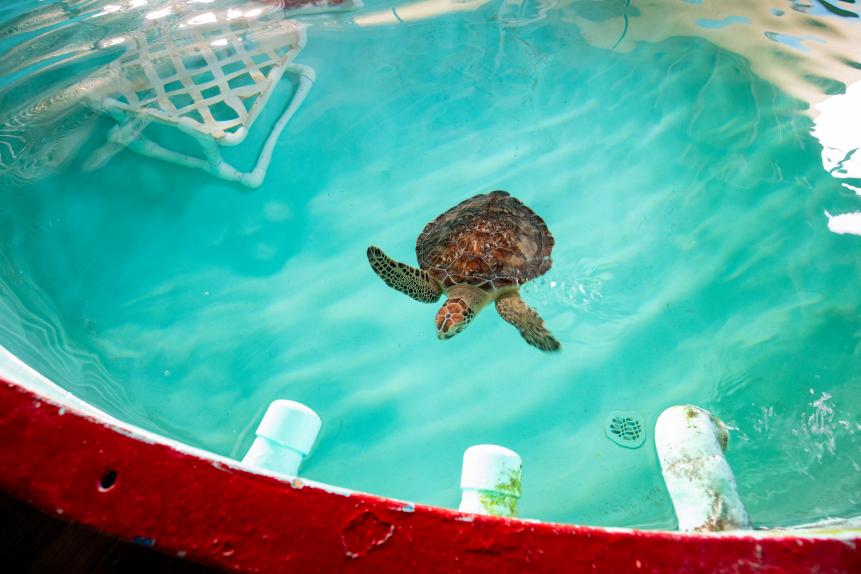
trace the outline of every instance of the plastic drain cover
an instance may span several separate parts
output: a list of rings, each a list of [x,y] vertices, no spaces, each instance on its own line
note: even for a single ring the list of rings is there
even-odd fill
[[[613,411],[609,416],[605,425],[605,433],[607,437],[620,446],[633,449],[642,446],[645,441],[645,432],[646,430],[644,418],[637,413],[625,411]]]

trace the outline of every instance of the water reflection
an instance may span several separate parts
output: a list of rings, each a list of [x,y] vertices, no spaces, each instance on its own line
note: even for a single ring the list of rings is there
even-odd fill
[[[833,232],[839,234],[848,234],[861,235],[861,211],[844,213],[833,216],[830,212],[826,211],[825,214],[828,219],[828,228]]]
[[[107,28],[87,22],[80,22],[73,25],[47,31],[8,48],[0,54],[0,77],[11,74],[20,70],[54,58],[66,58],[81,54],[85,54],[95,49],[109,47],[101,42],[109,32]]]
[[[0,24],[0,40],[42,29],[67,21],[77,15],[77,11],[93,4],[99,3],[101,0],[82,0],[76,1],[72,0],[68,2],[52,2],[44,4]]]
[[[794,2],[789,10],[778,10],[766,3],[740,0],[695,3],[658,0],[634,3],[628,11],[622,11],[623,0],[607,3],[619,6],[615,15],[608,10],[598,11],[594,2],[567,1],[563,8],[564,19],[577,25],[583,32],[585,38],[594,45],[626,51],[634,49],[638,42],[658,42],[675,36],[693,36],[702,38],[746,58],[757,75],[778,85],[781,89],[807,103],[811,108],[829,95],[815,79],[824,78],[845,86],[861,79],[861,56],[858,52],[860,34],[857,7],[838,11],[816,10],[814,6]],[[624,37],[616,44],[615,39],[624,28]]]
[[[824,169],[834,177],[844,181],[841,186],[861,197],[861,128],[861,81],[848,87],[843,94],[834,95],[816,105],[817,114],[811,134],[819,140],[822,147],[821,157]],[[826,211],[828,227],[833,233],[861,235],[861,211],[846,212],[834,215]]]
[[[59,64],[48,68],[31,78],[38,85],[40,79],[46,79],[49,87],[41,89],[22,101],[10,89],[0,96],[4,104],[0,113],[0,186],[7,188],[12,185],[24,185],[59,170],[67,165],[90,136],[95,120],[95,112],[82,105],[85,100],[98,94],[108,93],[118,79],[105,68],[90,69],[88,73],[81,74],[79,66],[69,69],[69,65]]]
[[[563,6],[564,19],[577,25],[591,44],[615,50],[633,50],[639,41],[658,42],[671,37],[688,35],[700,37],[745,58],[757,75],[779,86],[781,90],[805,103],[807,114],[816,120],[812,134],[821,142],[823,167],[836,178],[861,178],[861,76],[861,25],[858,6],[852,4],[842,7],[820,0],[814,3],[791,1],[788,11],[762,2],[735,1],[684,3],[653,0],[648,2],[637,2],[629,9],[619,9],[615,15],[608,11],[596,13],[594,2],[570,1]],[[860,234],[857,213],[851,212],[836,216],[828,215],[828,228],[836,233]],[[613,41],[616,34],[621,34],[619,40]]]
[[[395,6],[356,17],[355,22],[360,26],[389,25],[427,19],[457,12],[474,11],[486,4],[491,0],[467,0],[463,1],[451,0],[422,0],[415,2],[409,2],[401,3]]]
[[[861,106],[861,81],[847,87],[845,93],[832,96],[816,105],[817,114],[811,134],[823,145],[822,158],[823,166],[834,177],[844,179],[861,179]]]
[[[685,2],[658,0],[632,3],[628,0],[589,1],[571,0],[504,0],[492,9],[501,28],[520,27],[554,16],[561,22],[574,24],[591,45],[624,52],[632,50],[640,42],[659,42],[675,36],[698,36],[748,59],[755,74],[778,85],[785,92],[805,102],[812,117],[837,104],[818,105],[861,79],[858,8],[854,5],[840,6],[824,1],[812,3],[793,1],[785,8],[740,0],[717,2]],[[341,0],[312,1],[272,0],[264,3],[229,0],[127,0],[75,0],[41,5],[0,25],[0,42],[22,35],[40,32],[8,46],[0,56],[0,78],[53,61],[81,57],[93,51],[117,47],[145,22],[171,18],[179,28],[215,22],[213,8],[226,9],[228,19],[240,16],[247,19],[274,15],[271,10],[282,11],[282,17],[311,10],[350,9],[358,4]],[[477,11],[488,5],[490,0],[423,0],[368,7],[352,20],[359,26],[396,25],[466,11]],[[834,146],[835,139],[844,140],[861,131],[844,126],[838,136],[835,122],[819,122],[813,134],[822,141],[824,166],[837,177],[854,177],[833,169],[837,163],[846,168],[860,161],[851,157],[859,147],[858,142]],[[859,97],[847,90],[844,100]],[[500,33],[500,53],[506,36]],[[842,110],[853,108],[843,102]]]

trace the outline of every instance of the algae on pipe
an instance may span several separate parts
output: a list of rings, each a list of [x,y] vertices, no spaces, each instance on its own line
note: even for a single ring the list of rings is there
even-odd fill
[[[461,485],[463,491],[459,511],[493,516],[514,517],[518,516],[518,502],[521,495],[521,474],[522,462],[520,456],[512,450],[496,445],[474,445],[464,452]]]
[[[655,442],[663,476],[677,515],[680,531],[687,532],[719,531],[750,528],[750,520],[737,492],[735,479],[731,468],[724,455],[728,440],[728,429],[720,420],[704,409],[690,405],[668,407],[658,418],[655,430]]]

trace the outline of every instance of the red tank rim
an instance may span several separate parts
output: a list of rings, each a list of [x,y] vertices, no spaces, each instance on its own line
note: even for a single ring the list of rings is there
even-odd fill
[[[861,539],[747,533],[699,535],[567,525],[471,515],[450,510],[333,489],[298,479],[286,480],[249,471],[234,462],[214,456],[80,410],[34,391],[21,383],[0,378],[0,488],[46,512],[188,560],[237,572],[269,572],[290,569],[297,572],[561,572],[816,572],[842,573],[861,572]]]

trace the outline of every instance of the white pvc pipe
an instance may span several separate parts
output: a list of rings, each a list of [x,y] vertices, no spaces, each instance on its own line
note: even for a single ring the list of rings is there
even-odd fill
[[[257,437],[242,460],[242,464],[291,476],[297,476],[302,462],[310,453],[319,433],[322,423],[321,419],[312,409],[298,402],[287,400],[275,400],[268,408],[256,432]]]
[[[521,470],[522,464],[520,456],[512,450],[496,445],[476,445],[467,449],[464,454],[461,480],[462,498],[459,508],[460,511],[486,515],[514,517],[518,515],[518,501],[521,495]]]
[[[723,423],[706,410],[690,405],[668,407],[658,418],[655,430],[655,443],[664,479],[675,509],[680,531],[688,532],[719,531],[750,528],[750,521],[748,515],[738,495],[734,476],[731,468],[724,455],[728,440],[728,431]]]

